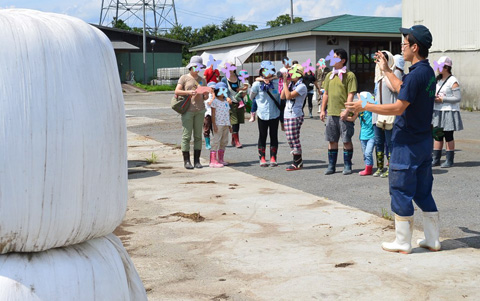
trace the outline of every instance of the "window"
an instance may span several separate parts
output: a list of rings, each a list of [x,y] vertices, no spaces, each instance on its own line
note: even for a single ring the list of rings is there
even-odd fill
[[[244,62],[247,63],[258,63],[264,60],[277,61],[282,61],[285,56],[287,55],[287,51],[266,51],[264,52],[260,52],[251,54],[249,58]]]

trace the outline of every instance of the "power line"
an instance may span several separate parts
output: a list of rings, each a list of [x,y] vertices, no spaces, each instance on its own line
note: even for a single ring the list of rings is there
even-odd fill
[[[201,18],[214,21],[224,21],[228,19],[230,18],[225,18],[208,15],[209,16],[202,14],[201,15],[197,12],[181,9],[177,7],[177,11],[200,18]],[[236,21],[244,23],[249,23],[265,25],[266,24],[265,22],[261,22],[246,20],[239,20],[235,19]]]

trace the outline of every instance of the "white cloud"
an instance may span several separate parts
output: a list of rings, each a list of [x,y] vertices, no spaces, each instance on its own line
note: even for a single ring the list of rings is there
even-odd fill
[[[342,14],[347,12],[342,8],[344,7],[343,0],[332,1],[324,0],[316,1],[312,2],[311,0],[298,0],[294,2],[294,16],[299,16],[306,20],[313,20],[332,16]],[[290,7],[287,12],[290,13]]]
[[[98,24],[99,20],[101,6],[101,2],[97,0],[88,0],[90,1],[85,1],[73,3],[67,6],[68,7],[63,7],[62,13],[79,18],[87,22],[92,23]]]
[[[401,17],[402,15],[402,5],[400,4],[396,4],[396,5],[388,7],[383,5],[379,5],[376,9],[374,14],[375,16],[390,17]]]

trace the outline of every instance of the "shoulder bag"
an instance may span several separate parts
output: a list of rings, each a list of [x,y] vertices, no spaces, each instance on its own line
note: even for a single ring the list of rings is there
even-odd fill
[[[180,114],[184,114],[188,109],[190,104],[191,96],[192,95],[174,95],[172,99],[171,100],[171,108],[175,111]]]
[[[280,112],[280,116],[279,118],[281,123],[283,124],[284,120],[284,105],[282,109],[282,105],[277,102],[274,97],[268,89],[267,91],[267,93],[274,103],[279,110]]]

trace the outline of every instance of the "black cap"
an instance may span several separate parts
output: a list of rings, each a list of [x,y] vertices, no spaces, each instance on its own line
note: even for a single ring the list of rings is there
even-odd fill
[[[399,28],[400,32],[404,35],[412,34],[419,43],[420,43],[429,49],[431,47],[433,38],[428,28],[423,25],[415,25],[410,28]]]

